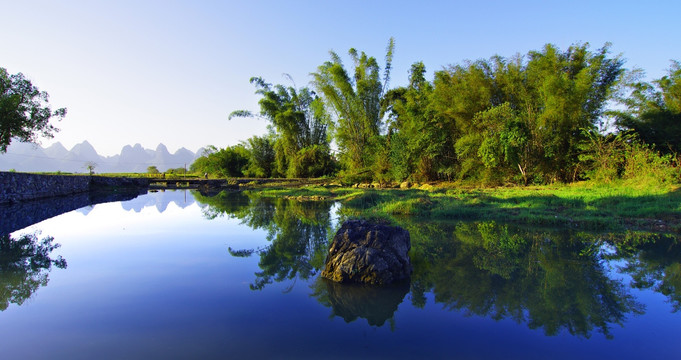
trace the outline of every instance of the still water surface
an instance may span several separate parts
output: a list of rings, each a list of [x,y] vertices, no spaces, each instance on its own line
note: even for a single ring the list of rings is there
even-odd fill
[[[411,233],[414,271],[411,283],[382,289],[338,285],[319,278],[329,241],[340,222],[354,210],[332,202],[302,202],[284,199],[266,200],[254,194],[226,192],[209,196],[189,191],[169,191],[145,194],[131,200],[99,204],[68,212],[3,236],[0,261],[0,346],[2,358],[29,359],[258,358],[381,358],[628,359],[681,357],[681,246],[678,239],[648,234],[592,234],[563,229],[527,229],[489,222],[423,222],[400,220]],[[23,239],[22,251],[10,247]]]

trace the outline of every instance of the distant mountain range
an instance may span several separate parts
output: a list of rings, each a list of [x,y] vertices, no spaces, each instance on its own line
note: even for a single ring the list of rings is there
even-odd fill
[[[146,172],[149,166],[156,166],[161,173],[171,168],[183,168],[186,164],[187,168],[202,152],[201,148],[195,153],[182,147],[172,155],[164,144],[159,144],[155,150],[145,149],[138,143],[133,146],[127,145],[123,147],[120,154],[106,157],[99,155],[91,144],[86,141],[76,145],[69,151],[59,142],[45,148],[28,143],[14,141],[8,148],[7,153],[0,155],[0,171],[7,171],[12,169],[22,172],[53,172],[57,171],[81,173],[87,172],[86,163],[91,162],[96,163],[95,172]]]

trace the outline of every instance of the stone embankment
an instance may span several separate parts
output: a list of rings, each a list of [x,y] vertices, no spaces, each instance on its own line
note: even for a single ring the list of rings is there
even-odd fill
[[[94,190],[119,189],[145,189],[154,188],[161,189],[194,188],[205,191],[220,189],[237,189],[263,185],[271,185],[275,184],[293,186],[304,183],[309,184],[316,181],[308,179],[261,179],[247,178],[221,179],[175,178],[171,179],[161,178],[135,178],[77,175],[45,175],[25,173],[5,172],[0,171],[0,204],[8,204],[90,192]]]
[[[149,179],[121,178],[111,177],[89,176],[47,175],[7,172],[0,172],[0,204],[6,204],[62,196],[84,193],[103,188],[147,188],[149,184]]]

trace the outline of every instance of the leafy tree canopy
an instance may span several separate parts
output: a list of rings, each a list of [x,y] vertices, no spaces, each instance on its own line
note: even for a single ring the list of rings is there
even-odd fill
[[[312,74],[314,87],[323,95],[327,105],[335,114],[337,123],[335,127],[335,138],[340,150],[343,162],[347,168],[361,169],[369,165],[369,161],[371,157],[371,143],[379,133],[382,123],[382,99],[388,87],[395,40],[391,38],[386,51],[383,81],[381,81],[380,68],[375,58],[351,48],[348,52],[354,64],[354,70],[351,76],[344,66],[339,56],[334,52],[330,52],[331,60],[319,66],[317,72]]]
[[[0,68],[0,153],[5,153],[13,138],[23,142],[36,142],[39,136],[51,138],[58,129],[49,123],[50,119],[54,117],[61,119],[66,115],[66,108],[57,109],[53,112],[48,104],[49,96],[47,92],[41,91],[20,73],[10,75],[5,68]]]
[[[261,139],[255,139],[249,140],[249,145],[252,151],[251,174],[260,174],[268,176],[276,174],[291,177],[304,177],[319,176],[330,173],[333,169],[331,162],[327,131],[330,121],[329,117],[320,98],[306,86],[297,90],[294,86],[273,85],[266,82],[261,77],[253,77],[249,81],[256,86],[256,94],[262,96],[259,102],[260,108],[260,116],[270,121],[274,131],[273,141],[266,143]],[[238,117],[251,117],[255,116],[249,111],[239,110],[231,113],[229,118]],[[307,165],[311,159],[317,163],[317,167]],[[275,164],[275,169],[271,169],[272,160]],[[270,166],[264,163],[270,160]],[[273,153],[274,159],[270,159]]]
[[[612,112],[616,119],[617,124],[621,129],[634,131],[644,142],[656,146],[660,151],[671,153],[681,152],[681,63],[674,60],[666,75],[649,83],[638,81],[642,73],[638,71],[630,73],[632,79],[624,85],[629,91],[628,96],[619,99],[625,106],[626,110]]]

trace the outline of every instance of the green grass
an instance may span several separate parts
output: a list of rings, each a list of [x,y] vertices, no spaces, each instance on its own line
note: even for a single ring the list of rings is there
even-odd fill
[[[681,233],[681,189],[677,186],[638,186],[624,182],[602,185],[584,182],[574,184],[531,187],[487,188],[466,189],[436,186],[427,190],[414,189],[404,190],[392,189],[380,190],[313,186],[297,188],[268,189],[260,192],[263,196],[288,196],[292,197],[334,199],[341,201],[357,216],[392,217],[407,216],[436,219],[494,220],[538,225],[563,226],[595,230],[612,230],[641,229],[677,233]]]

